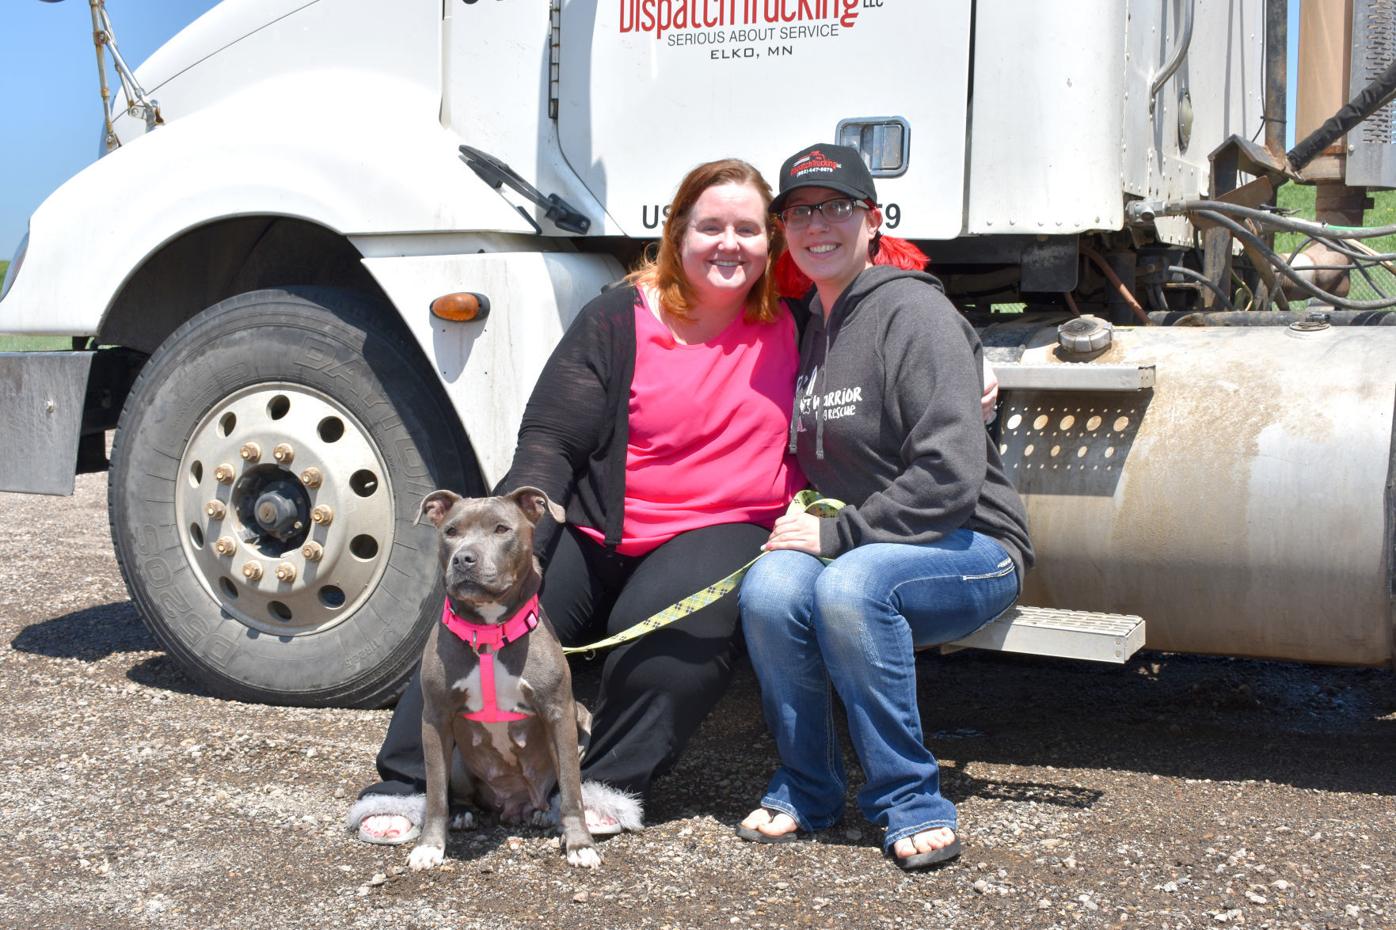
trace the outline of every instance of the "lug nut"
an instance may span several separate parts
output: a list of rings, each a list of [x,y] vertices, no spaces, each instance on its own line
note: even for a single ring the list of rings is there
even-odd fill
[[[255,561],[249,561],[242,566],[242,574],[248,581],[255,582],[260,580],[263,576],[264,570],[261,564]]]
[[[230,556],[235,553],[237,546],[236,542],[232,536],[222,536],[215,541],[214,548],[217,553],[222,556]]]
[[[214,519],[221,519],[225,517],[227,509],[223,502],[216,500],[211,500],[206,504],[205,511],[208,516]]]
[[[323,474],[317,467],[311,466],[302,471],[300,477],[302,482],[307,488],[316,489],[323,483]]]
[[[255,442],[247,442],[241,447],[240,454],[243,459],[250,463],[254,463],[260,460],[261,454],[261,450],[259,444]]]
[[[288,443],[280,443],[273,449],[273,457],[279,463],[285,465],[289,464],[293,461],[295,453],[293,447]]]
[[[309,541],[303,545],[300,551],[302,555],[307,561],[314,562],[321,560],[323,556],[324,552],[322,545],[317,542]]]
[[[318,525],[327,526],[332,523],[334,516],[332,508],[326,505],[318,505],[311,512],[311,521]]]
[[[282,582],[292,582],[295,580],[297,573],[295,565],[289,562],[284,561],[278,564],[275,573],[277,579]]]
[[[214,476],[217,481],[222,484],[232,484],[235,474],[233,467],[227,464],[220,464],[215,469]]]

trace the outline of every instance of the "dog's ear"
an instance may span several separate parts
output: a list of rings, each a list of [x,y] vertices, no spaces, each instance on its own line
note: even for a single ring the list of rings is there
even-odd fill
[[[422,501],[416,523],[420,524],[425,517],[434,527],[439,527],[449,512],[462,497],[448,490],[437,490],[426,496]]]
[[[551,515],[559,524],[565,523],[566,517],[564,509],[548,497],[546,493],[536,487],[526,486],[513,491],[507,496],[514,501],[533,524],[537,524],[545,513]]]

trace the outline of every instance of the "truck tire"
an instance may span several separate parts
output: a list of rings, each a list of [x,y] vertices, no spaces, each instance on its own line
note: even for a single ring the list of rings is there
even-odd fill
[[[481,484],[457,417],[389,305],[352,292],[318,287],[244,293],[209,308],[174,332],[145,365],[122,411],[114,443],[109,480],[109,515],[116,556],[133,601],[156,639],[194,680],[216,694],[246,701],[311,706],[380,706],[397,696],[415,665],[442,601],[431,529],[415,525],[421,498],[440,487],[478,495]]]

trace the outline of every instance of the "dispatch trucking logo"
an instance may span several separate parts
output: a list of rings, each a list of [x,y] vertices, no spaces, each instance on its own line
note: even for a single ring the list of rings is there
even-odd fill
[[[814,150],[793,165],[789,173],[791,178],[801,178],[806,175],[820,173],[832,173],[843,168],[843,164],[830,159],[818,150]]]
[[[785,34],[780,38],[796,38],[837,35],[837,28],[852,28],[857,22],[861,9],[869,0],[620,0],[619,32],[652,34],[656,41],[666,41],[667,45],[725,44],[729,34],[720,30],[734,30],[730,35],[736,40],[747,38],[744,30],[782,29]],[[685,41],[684,36],[709,35],[709,41]]]

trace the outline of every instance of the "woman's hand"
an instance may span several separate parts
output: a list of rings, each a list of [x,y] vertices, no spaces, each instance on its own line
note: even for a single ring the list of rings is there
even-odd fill
[[[999,382],[993,368],[986,358],[983,363],[984,381],[985,388],[981,400],[981,411],[985,424],[992,423],[996,415],[996,404],[999,391]]]
[[[817,556],[820,552],[820,518],[810,514],[801,513],[783,516],[777,519],[771,534],[764,547],[766,550],[789,549],[801,551]]]

